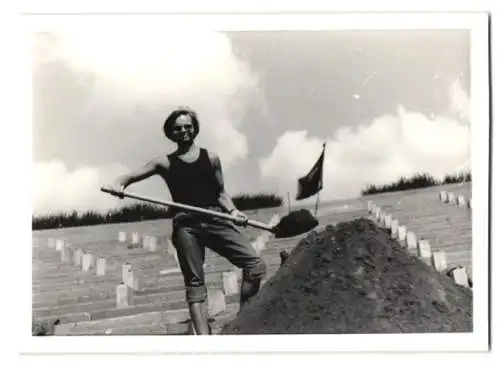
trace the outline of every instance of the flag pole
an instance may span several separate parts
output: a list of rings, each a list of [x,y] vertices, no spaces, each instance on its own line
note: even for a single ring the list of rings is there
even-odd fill
[[[291,212],[291,203],[290,196],[290,192],[287,193],[288,199],[288,204],[289,212]]]
[[[320,191],[318,191],[317,196],[315,210],[315,216],[317,216],[317,214],[319,206],[320,195]],[[323,147],[322,154],[324,154],[326,146],[326,140],[323,144]]]
[[[319,203],[320,192],[318,192],[316,201],[315,210],[315,216],[317,216],[318,209]]]

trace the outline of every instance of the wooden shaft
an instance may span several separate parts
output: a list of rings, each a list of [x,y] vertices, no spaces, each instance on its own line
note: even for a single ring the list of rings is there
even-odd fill
[[[105,188],[101,188],[101,191],[108,193],[115,196],[122,196],[166,206],[180,208],[186,210],[197,212],[217,217],[226,219],[231,220],[236,222],[238,219],[234,217],[229,214],[218,212],[211,210],[199,207],[168,201],[163,201],[148,197],[135,194],[127,193],[120,193],[110,189]],[[264,223],[253,220],[248,220],[246,224],[257,228],[267,230],[272,232],[274,227]]]

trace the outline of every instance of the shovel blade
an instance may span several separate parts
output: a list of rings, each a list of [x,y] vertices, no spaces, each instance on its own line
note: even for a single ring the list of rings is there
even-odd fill
[[[285,238],[300,235],[309,231],[315,228],[319,223],[317,219],[306,209],[302,209],[300,210],[294,211],[283,217],[277,225],[274,230],[274,234],[276,238]]]

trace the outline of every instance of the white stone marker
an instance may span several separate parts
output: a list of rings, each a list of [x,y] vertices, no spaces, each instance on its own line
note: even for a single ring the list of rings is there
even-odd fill
[[[146,235],[142,237],[142,242],[141,247],[147,250],[148,250],[149,246],[149,244],[151,236]]]
[[[60,239],[57,239],[56,242],[56,251],[62,251],[62,250],[64,246],[64,240]]]
[[[455,204],[456,202],[456,197],[454,193],[452,192],[448,192],[447,201],[447,202],[451,204]]]
[[[407,235],[407,231],[406,226],[403,225],[398,227],[398,240],[401,242],[405,243],[406,241]]]
[[[439,200],[445,202],[447,201],[447,192],[445,191],[440,191],[439,196]]]
[[[167,253],[173,256],[176,254],[176,250],[171,240],[167,238],[166,245],[167,249]]]
[[[123,308],[128,307],[133,305],[134,303],[133,291],[129,286],[122,282],[116,287],[116,300],[117,308]]]
[[[469,285],[468,275],[465,268],[464,267],[460,267],[455,269],[452,273],[453,279],[454,280],[456,284],[467,287],[471,287]]]
[[[159,244],[159,238],[155,236],[150,236],[149,239],[149,241],[147,249],[150,251],[157,251]]]
[[[140,247],[141,243],[141,238],[138,232],[133,232],[132,235],[132,245],[135,247]]]
[[[236,294],[239,292],[238,281],[236,272],[232,271],[222,272],[222,277],[224,294],[227,295],[231,295]]]
[[[126,242],[127,238],[127,236],[126,232],[122,231],[120,231],[118,235],[118,238],[119,242]]]
[[[81,266],[82,264],[82,258],[84,253],[83,253],[82,249],[78,248],[75,251],[73,261],[75,266]]]
[[[445,252],[439,251],[433,253],[432,258],[432,264],[435,270],[441,272],[446,270],[447,266],[446,257]]]
[[[418,254],[421,258],[429,260],[432,258],[432,253],[429,241],[424,239],[422,239],[418,241]]]
[[[122,269],[122,281],[131,288],[137,290],[139,290],[139,279],[131,264],[127,262],[127,263],[123,264]]]
[[[73,250],[70,246],[66,245],[64,245],[61,251],[61,262],[64,263],[71,263],[73,259]]]
[[[96,267],[96,275],[99,276],[104,276],[106,273],[106,260],[104,257],[100,256],[97,258]]]
[[[220,290],[216,289],[218,290],[208,290],[208,313],[210,317],[212,317],[225,310],[226,308],[226,304],[225,297],[224,293]]]
[[[48,238],[48,247],[51,248],[55,248],[56,244],[55,242],[57,241],[53,238]]]
[[[413,232],[409,231],[407,231],[406,240],[406,246],[408,249],[409,250],[417,250],[417,241],[416,236]]]
[[[87,252],[83,254],[82,259],[82,269],[84,272],[88,272],[89,271],[93,268],[95,267],[95,261],[93,253]]]
[[[391,239],[397,239],[398,237],[398,224],[399,224],[398,220],[393,219],[391,223]]]
[[[464,196],[461,195],[457,197],[457,204],[458,206],[463,207],[467,205],[467,202]]]
[[[388,229],[386,228],[390,228],[390,225],[392,220],[392,216],[389,214],[385,214],[382,221],[382,227]]]

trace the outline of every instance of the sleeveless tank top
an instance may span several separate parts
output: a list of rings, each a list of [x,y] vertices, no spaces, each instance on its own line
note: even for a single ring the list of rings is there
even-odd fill
[[[214,170],[210,160],[206,149],[200,148],[199,158],[190,164],[171,154],[167,156],[170,163],[166,181],[174,201],[199,207],[210,207],[219,206],[218,199],[220,191],[215,176]],[[175,213],[178,210],[174,209]]]

